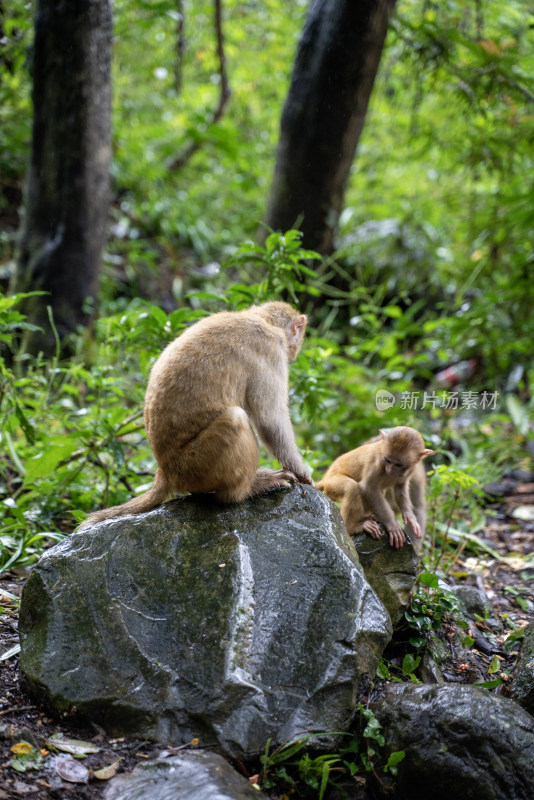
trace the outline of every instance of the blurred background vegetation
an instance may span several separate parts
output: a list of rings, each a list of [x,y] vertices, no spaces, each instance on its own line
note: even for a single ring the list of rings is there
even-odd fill
[[[155,464],[142,432],[142,403],[148,370],[164,344],[200,315],[283,296],[311,315],[308,342],[292,370],[292,412],[298,439],[316,479],[332,459],[384,427],[411,423],[437,452],[431,498],[455,498],[456,530],[472,537],[482,524],[475,488],[516,467],[529,468],[532,442],[534,223],[534,14],[527,0],[424,1],[400,0],[391,25],[347,190],[334,255],[321,260],[300,251],[297,234],[273,235],[263,245],[240,245],[257,240],[272,178],[282,109],[308,4],[300,0],[226,0],[223,7],[225,48],[231,97],[220,121],[212,123],[220,81],[211,1],[183,2],[185,49],[179,54],[180,3],[175,0],[118,0],[114,3],[112,208],[95,323],[77,335],[71,358],[29,356],[17,344],[26,323],[7,287],[14,267],[31,136],[32,3],[15,0],[0,4],[0,282],[5,291],[0,298],[0,387],[1,567],[29,564],[46,544],[69,532],[89,509],[124,501],[150,484]],[[446,409],[428,398],[459,391],[459,407]],[[390,391],[398,401],[383,411],[374,402],[378,389]],[[179,170],[168,165],[194,144],[195,152]],[[458,491],[458,469],[471,476],[469,491]],[[495,397],[494,407],[480,407],[483,391]]]

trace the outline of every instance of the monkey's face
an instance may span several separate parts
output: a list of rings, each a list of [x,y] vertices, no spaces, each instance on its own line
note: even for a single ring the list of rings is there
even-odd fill
[[[405,451],[398,453],[394,450],[390,450],[383,456],[384,468],[387,475],[392,478],[399,479],[405,477],[410,471],[420,458],[412,456],[416,455]]]

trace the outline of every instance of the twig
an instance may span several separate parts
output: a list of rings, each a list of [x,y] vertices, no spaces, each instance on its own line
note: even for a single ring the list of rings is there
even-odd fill
[[[180,93],[183,85],[183,60],[186,47],[185,28],[185,18],[184,13],[183,0],[177,0],[178,19],[177,30],[176,56],[175,71],[175,86],[177,93]]]
[[[0,716],[4,716],[11,713],[21,713],[26,711],[33,710],[37,708],[35,705],[29,705],[27,706],[11,707],[0,711]]]
[[[220,87],[218,104],[212,113],[208,123],[212,125],[218,122],[222,117],[226,106],[231,94],[226,68],[226,58],[224,48],[224,40],[222,20],[222,0],[215,0],[215,23],[219,64],[218,72],[220,80]],[[200,148],[202,143],[199,141],[191,141],[184,149],[183,151],[167,161],[167,168],[171,171],[176,171],[183,167]]]

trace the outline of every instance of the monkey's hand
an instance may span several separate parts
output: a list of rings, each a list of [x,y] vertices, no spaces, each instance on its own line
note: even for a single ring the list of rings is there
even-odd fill
[[[282,481],[288,481],[290,485],[298,482],[298,479],[294,472],[286,469],[282,469],[280,470],[274,470],[270,471],[270,475],[274,478],[279,479]]]
[[[404,532],[400,525],[397,523],[388,527],[388,534],[390,546],[400,549],[404,544],[406,540]]]
[[[290,468],[289,472],[290,471],[293,477],[293,481],[303,484],[314,485],[311,477],[309,473],[304,469],[299,470],[295,469],[291,470]]]
[[[403,519],[405,524],[410,525],[416,538],[421,539],[423,535],[421,527],[414,514],[406,513],[408,514],[403,514]]]
[[[377,522],[373,519],[365,520],[362,526],[362,530],[367,533],[373,538],[378,540],[383,536],[382,532]]]

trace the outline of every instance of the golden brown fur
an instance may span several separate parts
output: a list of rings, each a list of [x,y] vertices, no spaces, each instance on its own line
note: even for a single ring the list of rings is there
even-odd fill
[[[379,439],[365,444],[337,458],[316,486],[332,499],[341,503],[340,511],[349,535],[364,531],[378,539],[382,534],[378,523],[382,524],[388,533],[390,544],[398,548],[404,544],[405,535],[386,496],[390,497],[402,515],[405,524],[410,525],[416,537],[422,538],[426,525],[425,474],[422,459],[433,451],[426,449],[421,435],[412,428],[400,426],[387,431],[381,431]]]
[[[221,312],[204,319],[189,328],[165,348],[151,370],[145,398],[145,424],[147,436],[158,464],[153,487],[149,492],[124,504],[91,514],[84,524],[90,524],[104,519],[151,510],[176,493],[214,493],[224,503],[238,502],[263,492],[288,487],[288,481],[312,482],[297,448],[288,411],[288,363],[296,358],[301,347],[307,319],[286,303],[273,302],[238,312]],[[259,448],[251,423],[265,445],[281,464],[283,470],[258,470]]]

